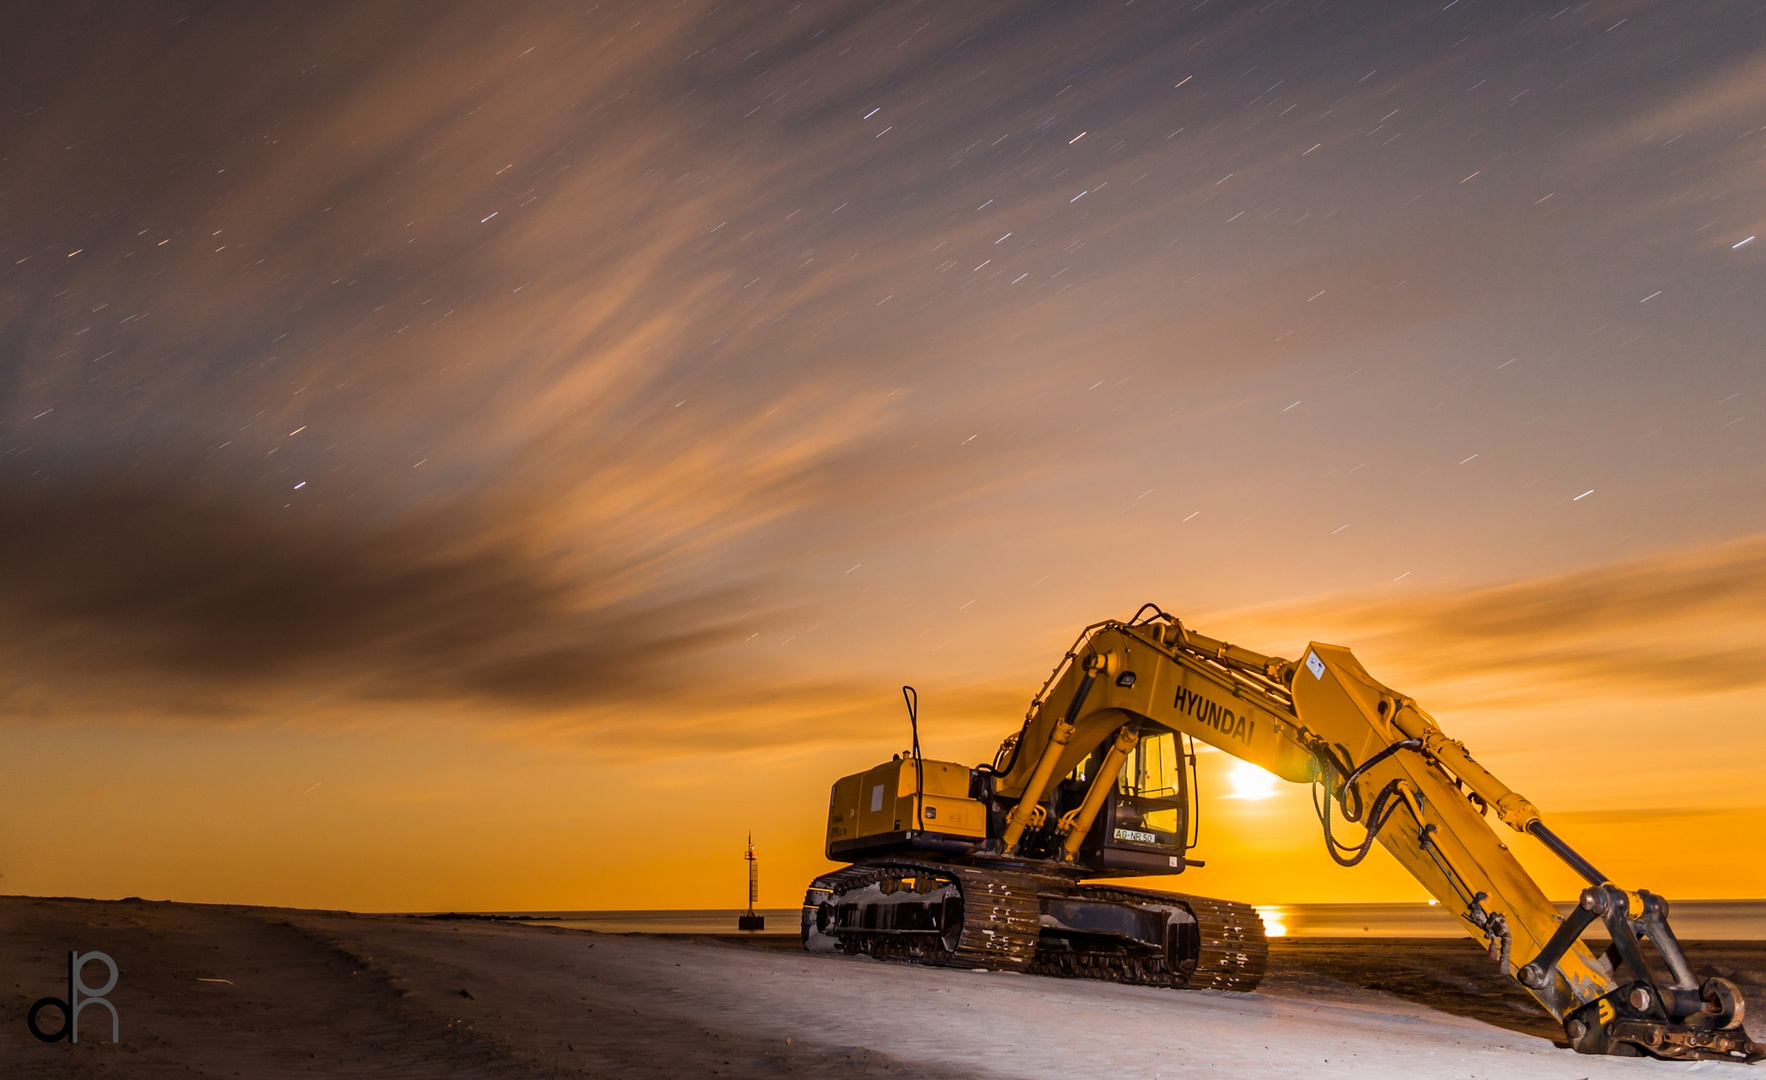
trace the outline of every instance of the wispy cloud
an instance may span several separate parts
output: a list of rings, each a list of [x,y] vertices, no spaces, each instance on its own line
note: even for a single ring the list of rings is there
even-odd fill
[[[1218,616],[1239,637],[1301,648],[1299,635],[1351,645],[1381,680],[1406,689],[1406,681],[1454,687],[1460,702],[1538,702],[1577,696],[1643,695],[1681,698],[1754,691],[1766,686],[1766,538],[1758,537],[1639,559],[1584,571],[1493,586],[1431,593],[1400,593],[1377,599],[1347,595]]]
[[[1766,59],[1755,53],[1728,57],[1690,70],[1655,99],[1621,118],[1603,123],[1574,143],[1561,168],[1566,181],[1588,184],[1587,195],[1603,199],[1597,189],[1621,176],[1635,179],[1622,220],[1632,225],[1651,224],[1697,211],[1702,219],[1693,224],[1700,247],[1710,250],[1731,249],[1740,238],[1766,229],[1766,187],[1757,164],[1766,141]]]
[[[1376,427],[1386,482],[1436,450],[1443,399],[1365,390],[1360,361],[1342,357],[1400,341],[1403,351],[1510,357],[1506,337],[1481,337],[1488,311],[1582,277],[1559,272],[1551,254],[1577,245],[1538,242],[1536,173],[1559,161],[1561,123],[1598,141],[1683,123],[1704,132],[1744,119],[1756,98],[1757,63],[1732,57],[1707,86],[1692,77],[1613,104],[1578,81],[1554,99],[1548,124],[1515,49],[1555,65],[1592,15],[1465,36],[1376,13],[1318,17],[1211,4],[1200,11],[1125,9],[1122,23],[1076,32],[1075,15],[1002,6],[532,5],[488,15],[468,7],[419,23],[373,11],[319,12],[281,24],[129,16],[33,85],[63,89],[9,134],[19,170],[10,172],[0,261],[0,604],[15,659],[0,658],[12,698],[52,714],[41,670],[94,703],[161,701],[167,714],[260,716],[270,688],[303,687],[331,702],[481,702],[489,713],[574,724],[570,704],[700,693],[741,669],[740,694],[805,683],[793,654],[742,653],[750,637],[814,608],[816,686],[848,689],[866,699],[876,669],[910,667],[906,642],[933,649],[948,633],[917,637],[956,578],[1001,598],[985,656],[961,661],[982,682],[1002,665],[1043,666],[1012,633],[1057,620],[1026,609],[1120,553],[1149,584],[1170,570],[1255,576],[1311,557],[1288,515],[1325,488],[1297,490],[1290,458],[1352,453]],[[1416,639],[1430,650],[1392,648],[1420,667],[1470,676],[1520,671],[1555,685],[1607,679],[1692,689],[1755,676],[1758,640],[1742,606],[1698,598],[1698,575],[1742,575],[1741,564],[1566,580],[1430,598],[1419,605],[1310,608],[1281,625],[1339,627],[1363,651]],[[1244,403],[1313,379],[1291,422],[1355,395],[1370,419],[1259,427]],[[1435,520],[1502,520],[1511,505],[1488,493]],[[1101,478],[1136,473],[1108,523],[1096,517]],[[147,115],[134,86],[96,74],[128,70],[171,95]],[[816,690],[805,713],[842,714],[844,689]],[[895,567],[892,583],[838,573],[855,562]],[[1545,397],[1544,384],[1475,392]],[[1581,446],[1592,420],[1554,437]]]
[[[199,492],[136,482],[126,491],[85,491],[75,498],[9,493],[0,503],[0,555],[10,569],[0,587],[0,636],[6,640],[4,682],[13,711],[83,716],[115,713],[248,717],[278,713],[293,698],[319,702],[432,701],[461,698],[532,707],[635,696],[655,687],[659,671],[734,635],[739,591],[665,593],[629,566],[605,564],[598,575],[564,567],[452,509],[420,513],[379,529],[313,518],[292,522]]]

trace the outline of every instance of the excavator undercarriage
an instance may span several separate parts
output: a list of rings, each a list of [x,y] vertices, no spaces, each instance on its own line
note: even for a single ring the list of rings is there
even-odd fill
[[[1495,778],[1411,700],[1377,682],[1341,647],[1312,643],[1300,663],[1256,653],[1194,632],[1150,604],[1126,622],[1110,620],[1087,627],[1033,700],[1021,728],[1003,742],[993,762],[973,768],[921,757],[915,694],[904,686],[913,736],[911,751],[833,785],[826,854],[851,864],[812,881],[803,906],[805,948],[907,962],[1187,989],[1254,991],[1266,967],[1265,927],[1253,907],[1233,902],[1093,881],[1178,874],[1201,863],[1188,857],[1196,836],[1195,743],[1204,742],[1292,782],[1312,784],[1328,851],[1341,866],[1356,866],[1378,842],[1430,891],[1499,965],[1561,1022],[1568,1044],[1580,1053],[1740,1061],[1766,1060],[1744,1029],[1745,1001],[1732,982],[1695,978],[1668,923],[1667,900],[1614,885],[1545,825],[1537,808]],[[1561,917],[1490,825],[1489,812],[1514,832],[1533,837],[1590,883],[1570,916]],[[1613,943],[1598,955],[1582,938],[1598,925]],[[1641,951],[1647,941],[1670,972],[1660,979]],[[1356,843],[1336,836],[1333,816],[1361,830]]]
[[[956,865],[916,859],[877,859],[825,875],[812,882],[804,906],[803,937],[808,949],[918,963],[1194,989],[1253,990],[1264,973],[1268,950],[1260,918],[1248,905],[1176,894],[1081,884],[1075,877],[1022,866]]]

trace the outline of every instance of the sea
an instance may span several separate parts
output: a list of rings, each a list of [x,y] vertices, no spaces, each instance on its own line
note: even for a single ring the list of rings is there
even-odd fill
[[[1332,938],[1461,937],[1465,931],[1443,908],[1429,903],[1258,905],[1269,936]],[[700,910],[631,910],[471,913],[603,933],[686,935],[735,934],[741,909],[704,909]],[[1682,940],[1766,940],[1766,900],[1673,900],[1669,924]],[[766,933],[799,933],[800,908],[756,910],[766,921]],[[1573,904],[1558,903],[1559,912],[1568,913]]]

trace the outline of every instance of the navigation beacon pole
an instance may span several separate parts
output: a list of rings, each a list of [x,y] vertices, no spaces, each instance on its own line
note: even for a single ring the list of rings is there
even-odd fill
[[[758,896],[758,864],[752,841],[752,833],[749,832],[745,858],[748,864],[749,892],[747,913],[738,918],[738,929],[745,931],[765,929],[765,918],[754,911]]]

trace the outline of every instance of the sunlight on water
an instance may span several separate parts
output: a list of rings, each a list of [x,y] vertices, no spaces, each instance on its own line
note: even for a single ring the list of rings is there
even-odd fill
[[[1263,922],[1266,936],[1272,938],[1286,936],[1288,931],[1285,923],[1286,913],[1284,908],[1275,906],[1263,906],[1255,909]]]

